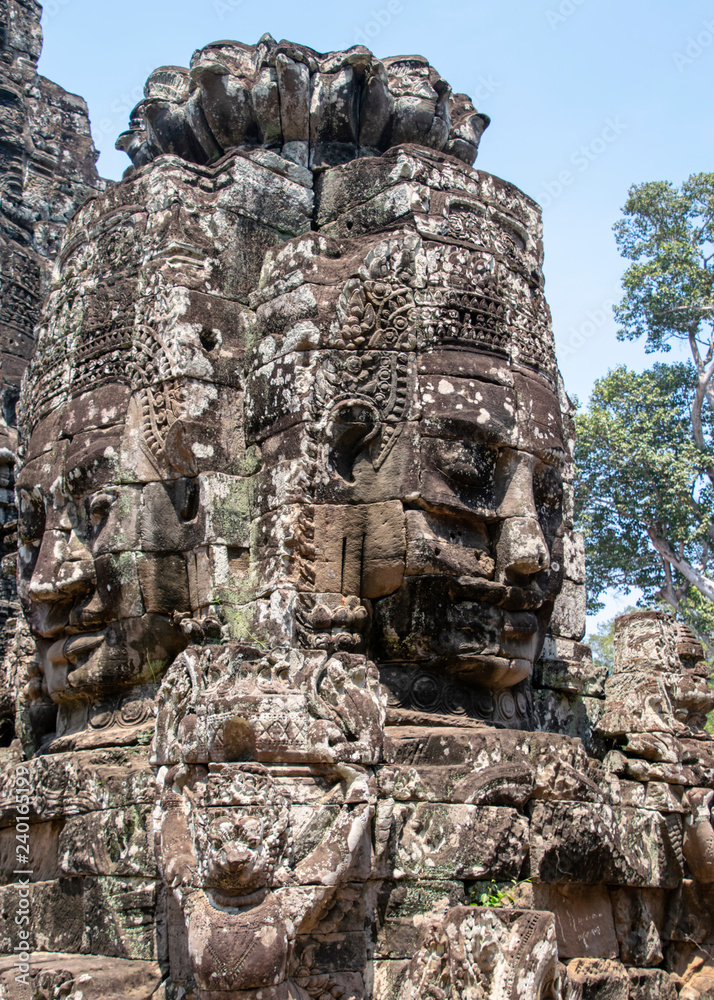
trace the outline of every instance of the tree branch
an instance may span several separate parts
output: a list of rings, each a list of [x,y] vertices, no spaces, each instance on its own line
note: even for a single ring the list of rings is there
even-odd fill
[[[660,554],[660,558],[663,566],[663,570],[665,578],[665,584],[660,590],[658,595],[677,612],[679,604],[673,585],[671,566],[669,562]]]
[[[705,441],[702,423],[702,409],[705,398],[710,397],[712,377],[714,373],[714,363],[713,361],[705,371],[700,370],[691,411],[691,419],[693,434],[695,442],[704,452],[708,449]],[[710,481],[714,486],[714,466],[710,464],[704,468]]]
[[[694,326],[690,327],[688,334],[688,338],[691,352],[698,373],[701,374],[704,367],[696,337],[699,324],[698,323]]]
[[[714,581],[696,569],[685,559],[678,556],[668,542],[659,537],[653,525],[647,525],[647,535],[658,554],[669,563],[705,597],[710,601],[714,601]]]

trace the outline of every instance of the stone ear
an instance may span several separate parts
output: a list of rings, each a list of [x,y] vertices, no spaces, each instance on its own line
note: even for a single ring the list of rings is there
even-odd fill
[[[331,413],[326,429],[329,451],[329,464],[331,469],[348,482],[354,482],[353,470],[357,459],[380,433],[381,426],[379,412],[375,406],[364,400],[348,400],[340,403]]]

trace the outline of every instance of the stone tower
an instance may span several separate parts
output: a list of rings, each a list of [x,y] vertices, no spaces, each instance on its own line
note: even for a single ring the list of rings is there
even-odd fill
[[[5,753],[0,809],[7,884],[0,888],[0,991],[11,997],[19,967],[30,995],[224,1000],[602,997],[696,999],[711,985],[709,887],[714,881],[712,740],[701,728],[712,703],[701,648],[674,621],[652,612],[620,621],[615,671],[607,678],[584,646],[584,564],[572,517],[572,413],[559,376],[543,287],[540,209],[525,193],[472,166],[488,119],[418,55],[379,60],[363,47],[325,54],[265,36],[254,46],[221,41],[195,53],[189,68],[163,67],[152,73],[119,145],[133,161],[123,180],[81,207],[62,238],[20,401],[18,588],[36,652],[16,664],[19,738]],[[16,853],[18,823],[30,831]]]

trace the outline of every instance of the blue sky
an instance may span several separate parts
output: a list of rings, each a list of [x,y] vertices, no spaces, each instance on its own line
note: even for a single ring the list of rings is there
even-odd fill
[[[255,43],[265,31],[325,51],[366,43],[379,56],[414,53],[425,55],[456,90],[468,93],[493,122],[483,138],[477,166],[515,183],[544,205],[546,290],[552,311],[560,362],[568,391],[586,402],[594,380],[619,362],[642,369],[653,362],[640,345],[618,343],[610,306],[617,300],[623,267],[611,231],[632,183],[662,179],[679,183],[692,173],[714,169],[714,4],[707,0],[533,0],[375,0],[361,6],[321,0],[303,4],[281,0],[103,0],[45,0],[42,73],[88,101],[102,176],[119,178],[129,160],[112,148],[150,71],[162,64],[187,65],[194,49],[222,37]]]

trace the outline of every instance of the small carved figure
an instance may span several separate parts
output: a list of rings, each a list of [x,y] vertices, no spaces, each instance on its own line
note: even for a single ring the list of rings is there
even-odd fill
[[[160,846],[165,878],[179,900],[186,921],[189,955],[195,980],[205,1000],[237,991],[261,991],[255,996],[278,998],[308,995],[288,979],[298,968],[294,955],[295,940],[315,923],[328,909],[341,884],[346,881],[357,852],[364,849],[371,807],[355,793],[364,783],[364,776],[353,770],[337,818],[330,817],[328,828],[315,848],[295,863],[292,856],[290,798],[278,791],[267,769],[259,764],[219,765],[165,769],[162,779]]]
[[[689,810],[689,815],[685,818],[683,852],[692,873],[699,882],[706,884],[714,883],[714,824],[712,820],[712,804],[714,800],[714,792],[710,789],[695,788],[690,790],[686,796],[685,803]]]

